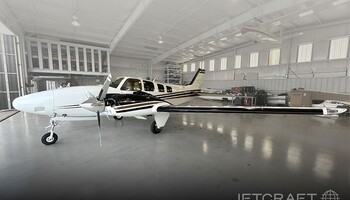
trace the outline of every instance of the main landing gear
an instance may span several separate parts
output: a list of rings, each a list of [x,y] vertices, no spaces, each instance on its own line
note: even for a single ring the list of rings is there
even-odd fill
[[[153,121],[151,124],[150,129],[152,133],[157,134],[161,132],[162,128],[158,128],[156,122],[157,121]]]
[[[114,116],[112,117],[116,120],[120,120],[124,118],[121,116]]]
[[[58,141],[58,135],[53,132],[56,125],[57,127],[58,123],[58,122],[51,120],[50,121],[50,126],[47,127],[50,128],[50,132],[47,133],[42,136],[41,141],[42,143],[46,145],[50,145],[56,143],[57,139]]]

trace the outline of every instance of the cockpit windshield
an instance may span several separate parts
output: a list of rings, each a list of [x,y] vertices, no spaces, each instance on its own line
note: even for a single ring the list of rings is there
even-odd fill
[[[121,82],[124,78],[119,78],[117,79],[110,84],[110,87],[117,88]]]

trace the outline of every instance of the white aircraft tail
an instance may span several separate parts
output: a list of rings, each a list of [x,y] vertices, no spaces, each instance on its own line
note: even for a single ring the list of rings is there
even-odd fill
[[[186,90],[201,90],[205,75],[205,70],[203,69],[198,69],[198,70],[192,80],[189,84],[190,85],[185,86]]]

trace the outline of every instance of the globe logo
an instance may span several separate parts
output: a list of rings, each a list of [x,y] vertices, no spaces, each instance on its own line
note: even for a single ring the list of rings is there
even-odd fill
[[[321,200],[340,200],[339,196],[336,192],[332,190],[327,190],[329,191],[324,192],[322,196]]]

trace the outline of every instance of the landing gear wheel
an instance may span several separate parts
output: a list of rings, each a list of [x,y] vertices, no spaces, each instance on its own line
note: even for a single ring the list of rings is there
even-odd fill
[[[122,115],[121,117],[117,116],[113,116],[113,117],[115,120],[119,120],[123,119]]]
[[[57,134],[53,133],[53,137],[51,139],[50,136],[50,132],[45,134],[44,134],[41,139],[41,142],[46,145],[50,145],[55,143],[58,139],[58,138]]]
[[[153,121],[150,127],[150,128],[152,132],[152,133],[157,134],[161,132],[162,128],[158,128],[155,121]]]

